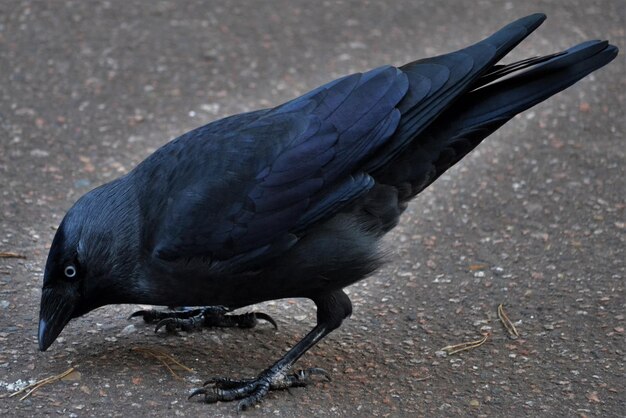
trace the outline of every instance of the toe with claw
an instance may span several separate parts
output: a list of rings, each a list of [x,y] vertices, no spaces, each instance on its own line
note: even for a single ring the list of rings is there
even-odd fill
[[[282,390],[294,387],[303,387],[309,384],[313,375],[320,375],[330,381],[330,375],[324,370],[320,368],[310,368],[290,374],[286,374],[281,371],[269,369],[264,372],[255,379],[245,379],[237,380],[226,378],[213,378],[206,381],[202,387],[195,390],[190,394],[189,399],[198,395],[204,395],[204,403],[214,403],[220,401],[227,401],[240,400],[237,407],[239,412],[253,406],[260,401],[272,390]]]
[[[128,319],[141,316],[145,322],[150,323],[157,322],[155,332],[164,327],[166,330],[171,332],[179,330],[186,331],[191,331],[207,327],[228,327],[251,328],[255,327],[259,321],[266,321],[277,329],[277,324],[270,315],[260,312],[250,312],[242,314],[228,314],[231,309],[221,306],[203,308],[167,311],[147,310],[141,310],[132,314]]]

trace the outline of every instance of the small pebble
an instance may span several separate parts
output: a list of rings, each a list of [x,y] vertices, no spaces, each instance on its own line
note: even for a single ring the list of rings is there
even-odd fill
[[[121,335],[128,335],[135,332],[136,331],[136,327],[132,324],[127,326],[118,334]]]

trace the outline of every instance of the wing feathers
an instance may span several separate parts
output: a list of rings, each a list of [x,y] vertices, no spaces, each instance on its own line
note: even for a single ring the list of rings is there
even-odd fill
[[[431,182],[473,148],[486,136],[514,115],[564,88],[614,58],[617,49],[599,41],[585,43],[559,54],[525,60],[505,66],[494,64],[545,20],[545,15],[535,14],[511,23],[481,42],[456,52],[413,62],[399,68],[388,66],[340,78],[278,107],[226,118],[182,136],[154,158],[163,158],[170,154],[182,161],[191,152],[190,160],[199,161],[198,152],[207,154],[205,172],[202,165],[184,167],[180,171],[194,180],[183,182],[174,172],[169,177],[172,199],[168,199],[167,226],[156,233],[155,256],[167,259],[210,256],[216,269],[235,269],[237,265],[254,263],[287,250],[315,223],[332,216],[373,188],[375,180],[397,187],[401,201],[409,198]]]

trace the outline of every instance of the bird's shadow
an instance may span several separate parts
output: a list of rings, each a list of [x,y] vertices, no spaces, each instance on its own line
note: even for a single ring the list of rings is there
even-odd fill
[[[136,331],[126,335],[121,335],[112,330],[105,330],[96,334],[82,335],[78,344],[73,344],[69,351],[66,347],[60,348],[59,353],[52,352],[52,356],[58,360],[65,360],[80,370],[83,375],[118,376],[128,374],[147,373],[195,383],[214,376],[243,377],[253,377],[269,366],[282,355],[284,347],[294,345],[294,336],[302,334],[304,330],[288,329],[282,326],[279,330],[261,325],[251,329],[234,329],[211,328],[191,333],[181,332],[154,332],[154,324],[135,324]],[[50,353],[40,353],[49,359]],[[50,368],[59,368],[50,364]]]

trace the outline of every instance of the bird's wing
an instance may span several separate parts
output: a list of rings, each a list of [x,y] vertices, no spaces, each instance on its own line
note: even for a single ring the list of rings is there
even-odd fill
[[[207,176],[192,175],[193,181],[179,181],[180,199],[168,204],[164,225],[157,235],[154,255],[165,260],[194,257],[209,257],[213,260],[236,260],[257,258],[283,251],[296,242],[298,236],[314,223],[330,216],[367,191],[374,183],[368,173],[375,173],[397,155],[475,81],[544,20],[544,15],[533,15],[508,25],[487,39],[460,51],[412,63],[400,68],[388,66],[344,77],[274,109],[229,118],[191,132],[174,141],[181,155],[180,170],[197,172],[202,150],[219,161],[209,163],[218,168],[206,170]]]
[[[257,118],[246,116],[242,124],[222,137],[214,137],[216,130],[211,125],[174,142],[175,153],[165,147],[161,153],[180,154],[179,174],[195,181],[177,181],[181,190],[167,208],[163,226],[157,235],[154,255],[165,260],[193,257],[209,257],[215,260],[225,260],[254,250],[260,252],[286,248],[295,241],[293,233],[367,191],[372,185],[371,178],[358,170],[358,166],[395,131],[399,120],[398,103],[406,94],[408,83],[406,76],[395,67],[384,67],[362,74],[351,75],[269,111]],[[197,176],[197,167],[188,167],[190,160],[201,160],[196,154],[201,150],[224,163],[207,172],[205,178]],[[227,123],[232,129],[234,118]]]

